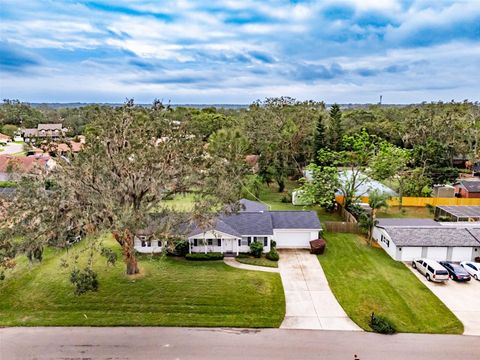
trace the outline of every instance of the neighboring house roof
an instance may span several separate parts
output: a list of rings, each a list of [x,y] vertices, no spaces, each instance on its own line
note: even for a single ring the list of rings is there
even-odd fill
[[[266,211],[269,209],[266,205],[256,201],[252,201],[247,199],[242,199],[238,202],[243,206],[242,212],[261,212]]]
[[[23,130],[23,135],[26,137],[33,136],[37,136],[38,132],[37,129],[32,128],[28,128]]]
[[[438,226],[442,224],[440,224],[432,219],[426,219],[404,218],[379,218],[376,226],[379,227],[407,227],[430,226]]]
[[[64,143],[56,144],[56,150],[60,152],[71,152],[69,151],[76,152],[80,152],[83,146],[81,143],[72,141],[68,144]]]
[[[368,177],[368,176],[362,173],[358,176],[363,179],[364,179],[363,184],[359,185],[355,192],[355,196],[368,196],[368,194],[374,190],[391,195],[392,196],[396,196],[397,194],[395,191],[381,183]],[[343,170],[339,172],[339,181],[344,184],[351,179],[353,175],[352,170]],[[342,195],[342,192],[337,192],[337,195]]]
[[[62,123],[48,123],[46,124],[38,124],[37,127],[38,130],[47,130],[45,131],[52,130],[62,130]]]
[[[272,217],[273,228],[278,229],[321,229],[321,225],[316,212],[314,211],[270,211],[269,213]]]
[[[464,181],[460,181],[456,184],[454,185],[458,185],[464,188],[465,188],[466,191],[473,193],[480,193],[480,181],[470,180],[462,180]]]
[[[474,229],[457,228],[437,226],[439,227],[419,228],[421,227],[387,227],[385,229],[392,240],[397,246],[410,246],[453,247],[457,247],[480,246],[480,241],[470,232]]]
[[[14,172],[30,172],[36,167],[40,168],[45,169],[50,158],[51,157],[43,155],[25,156],[18,156],[4,155],[0,155],[0,172],[7,172],[10,170]]]
[[[10,136],[0,133],[0,140],[7,140],[7,141],[11,139]]]

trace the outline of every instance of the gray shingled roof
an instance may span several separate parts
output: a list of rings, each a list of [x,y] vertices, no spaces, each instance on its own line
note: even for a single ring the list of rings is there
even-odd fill
[[[222,216],[221,219],[226,223],[243,235],[273,235],[272,217],[270,212],[242,212],[240,213],[226,216]]]
[[[224,221],[220,219],[216,219],[214,224],[213,229],[214,230],[237,237],[241,237],[243,235],[242,234],[228,224],[224,222]],[[190,237],[195,235],[202,234],[205,230],[195,226],[193,230],[191,231],[189,235]]]
[[[474,229],[454,228],[440,226],[435,228],[403,227],[386,227],[385,230],[393,241],[398,246],[430,246],[434,247],[447,246],[465,247],[472,246],[480,246],[480,242],[469,232]]]
[[[270,213],[272,217],[273,228],[278,229],[321,229],[321,225],[316,212],[314,211],[272,211],[268,213]]]
[[[268,207],[265,205],[259,202],[246,199],[241,199],[239,202],[245,207],[240,211],[247,212],[260,212],[267,211]]]
[[[468,192],[476,193],[480,192],[480,181],[475,181],[471,180],[473,181],[460,181],[459,184],[465,188]]]
[[[404,218],[379,218],[377,225],[379,227],[396,227],[429,226],[438,226],[441,225],[432,219],[426,219]]]

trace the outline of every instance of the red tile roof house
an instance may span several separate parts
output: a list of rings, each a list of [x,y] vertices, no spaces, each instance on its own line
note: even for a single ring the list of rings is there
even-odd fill
[[[455,192],[459,198],[480,198],[480,181],[476,180],[463,180],[454,184],[455,190]]]
[[[47,171],[51,169],[55,164],[54,160],[50,156],[46,155],[20,156],[4,155],[0,155],[0,181],[6,181],[11,180],[13,174],[25,174],[37,171]]]

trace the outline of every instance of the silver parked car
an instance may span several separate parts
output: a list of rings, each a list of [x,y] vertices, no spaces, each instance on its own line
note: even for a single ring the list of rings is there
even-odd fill
[[[449,280],[449,274],[447,270],[441,265],[437,261],[429,259],[415,259],[412,263],[412,267],[417,270],[426,277],[428,281],[440,282],[444,282]]]

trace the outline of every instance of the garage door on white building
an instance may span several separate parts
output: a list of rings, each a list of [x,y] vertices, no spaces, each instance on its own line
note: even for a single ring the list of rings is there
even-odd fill
[[[274,230],[274,239],[276,242],[277,248],[310,248],[310,240],[317,239],[319,234],[311,231],[291,230]]]
[[[400,252],[400,260],[405,261],[411,261],[415,259],[421,258],[422,252],[422,247],[402,247]]]
[[[427,249],[427,253],[426,258],[435,260],[439,261],[443,261],[447,259],[447,247],[428,247]]]
[[[470,247],[453,247],[452,250],[452,255],[450,260],[453,261],[468,261],[472,260],[472,248]]]

